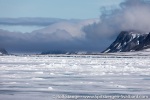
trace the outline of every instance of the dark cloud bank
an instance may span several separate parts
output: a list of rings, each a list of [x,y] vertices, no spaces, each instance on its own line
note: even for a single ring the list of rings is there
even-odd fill
[[[112,43],[116,37],[121,31],[128,30],[136,30],[146,32],[150,32],[150,1],[148,0],[126,0],[120,4],[119,8],[108,10],[104,10],[108,8],[105,8],[104,6],[102,14],[100,17],[100,22],[91,24],[86,26],[82,27],[82,35],[84,32],[84,35],[79,37],[71,35],[68,31],[64,29],[56,30],[57,31],[51,33],[47,33],[39,31],[40,32],[36,31],[31,33],[25,33],[25,34],[17,32],[12,32],[1,30],[0,31],[0,47],[6,48],[10,51],[34,52],[38,52],[50,50],[55,50],[76,51],[102,51]],[[5,24],[10,24],[9,22],[5,21]],[[47,24],[39,23],[45,25]]]

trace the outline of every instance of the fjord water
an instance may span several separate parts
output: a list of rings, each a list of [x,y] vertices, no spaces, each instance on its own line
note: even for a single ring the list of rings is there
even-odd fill
[[[65,95],[78,96],[111,95],[134,95],[149,96],[150,90],[150,63],[149,61],[150,57],[146,56],[125,56],[101,55],[89,56],[91,55],[83,56],[61,56],[50,55],[46,56],[1,56],[0,59],[0,100],[58,100],[70,100],[66,98],[60,98],[60,96]],[[83,98],[75,98],[83,100]],[[94,100],[89,98],[88,98],[88,100]],[[108,98],[104,100],[109,100]],[[99,100],[103,100],[102,98]]]

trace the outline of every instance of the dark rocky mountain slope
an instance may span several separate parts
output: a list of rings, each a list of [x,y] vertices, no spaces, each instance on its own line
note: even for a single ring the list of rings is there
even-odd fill
[[[116,40],[105,50],[104,49],[103,53],[107,53],[120,52],[126,52],[135,51],[139,51],[145,49],[150,48],[150,33],[145,33],[134,31],[122,31],[118,36]]]
[[[7,54],[9,53],[3,48],[0,48],[0,55]]]

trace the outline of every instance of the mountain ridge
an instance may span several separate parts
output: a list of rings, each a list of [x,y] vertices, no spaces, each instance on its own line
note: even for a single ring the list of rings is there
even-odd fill
[[[8,52],[3,48],[0,48],[0,55],[2,55],[6,54],[7,56]]]
[[[150,33],[147,33],[135,31],[122,31],[118,36],[114,42],[105,50],[104,49],[103,53],[109,53],[120,52],[124,52],[139,51],[145,49],[150,48]]]

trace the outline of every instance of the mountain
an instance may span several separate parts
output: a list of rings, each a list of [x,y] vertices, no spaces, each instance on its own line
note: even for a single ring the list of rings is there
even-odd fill
[[[0,49],[0,55],[7,54],[9,53],[5,50],[6,49],[1,48]]]
[[[67,52],[62,50],[48,50],[50,51],[45,51],[41,53],[42,55],[53,54],[67,54]]]
[[[88,52],[84,51],[77,51],[79,52],[75,51],[70,51],[56,50],[51,50],[43,52],[42,51],[41,55],[54,54],[65,54],[69,55],[73,54],[82,55],[88,54]]]
[[[144,33],[136,31],[122,31],[118,36],[116,40],[105,50],[104,49],[103,53],[107,53],[120,52],[127,52],[134,51],[138,51],[150,48],[150,33]]]
[[[41,52],[41,55],[45,55],[54,54],[58,55],[56,54],[60,55],[59,54],[72,55],[94,55],[101,54],[101,52],[97,52],[83,51],[71,51],[57,50],[51,50],[47,51]]]

